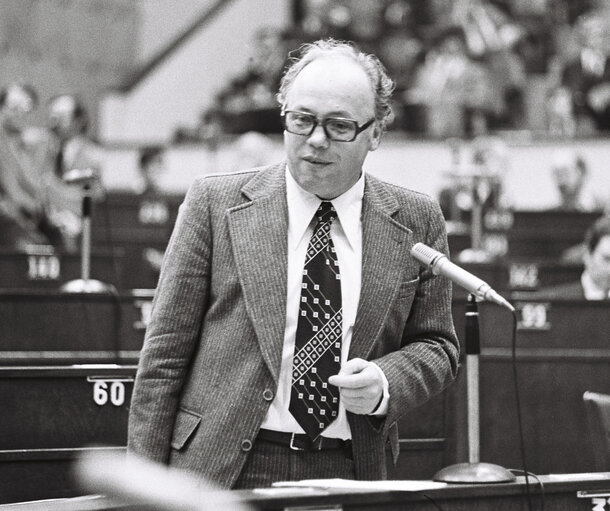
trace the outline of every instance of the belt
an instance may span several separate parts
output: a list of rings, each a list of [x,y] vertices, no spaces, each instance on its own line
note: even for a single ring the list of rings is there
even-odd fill
[[[260,429],[257,439],[288,446],[291,449],[297,451],[317,451],[324,450],[343,449],[351,452],[352,440],[345,440],[334,438],[328,438],[320,436],[314,441],[308,435],[304,434],[291,433]]]

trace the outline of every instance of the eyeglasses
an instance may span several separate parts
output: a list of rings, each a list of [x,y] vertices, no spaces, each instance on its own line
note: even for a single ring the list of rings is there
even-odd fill
[[[374,118],[359,126],[356,120],[351,119],[330,117],[319,121],[314,115],[297,111],[285,111],[282,113],[283,123],[286,131],[297,135],[308,136],[312,134],[319,123],[322,126],[326,136],[330,140],[344,142],[349,142],[354,141],[359,134],[373,124]]]

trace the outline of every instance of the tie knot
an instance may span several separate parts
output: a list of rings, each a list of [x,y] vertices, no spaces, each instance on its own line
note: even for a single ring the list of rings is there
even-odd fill
[[[330,201],[322,201],[316,213],[316,217],[319,223],[328,222],[332,222],[336,217],[336,211]]]

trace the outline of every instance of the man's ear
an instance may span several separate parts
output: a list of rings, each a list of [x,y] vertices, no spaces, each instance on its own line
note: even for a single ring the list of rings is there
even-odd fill
[[[370,146],[369,150],[372,151],[376,150],[379,146],[381,141],[381,139],[383,132],[382,128],[379,123],[375,122],[370,142]]]

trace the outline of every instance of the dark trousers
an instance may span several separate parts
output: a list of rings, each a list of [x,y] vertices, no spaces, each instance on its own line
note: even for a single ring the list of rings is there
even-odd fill
[[[293,481],[305,479],[336,478],[355,479],[354,466],[351,453],[343,449],[338,449],[315,451],[295,451],[288,446],[260,440],[255,441],[242,472],[232,489],[248,489],[269,487],[273,482],[282,481]]]

